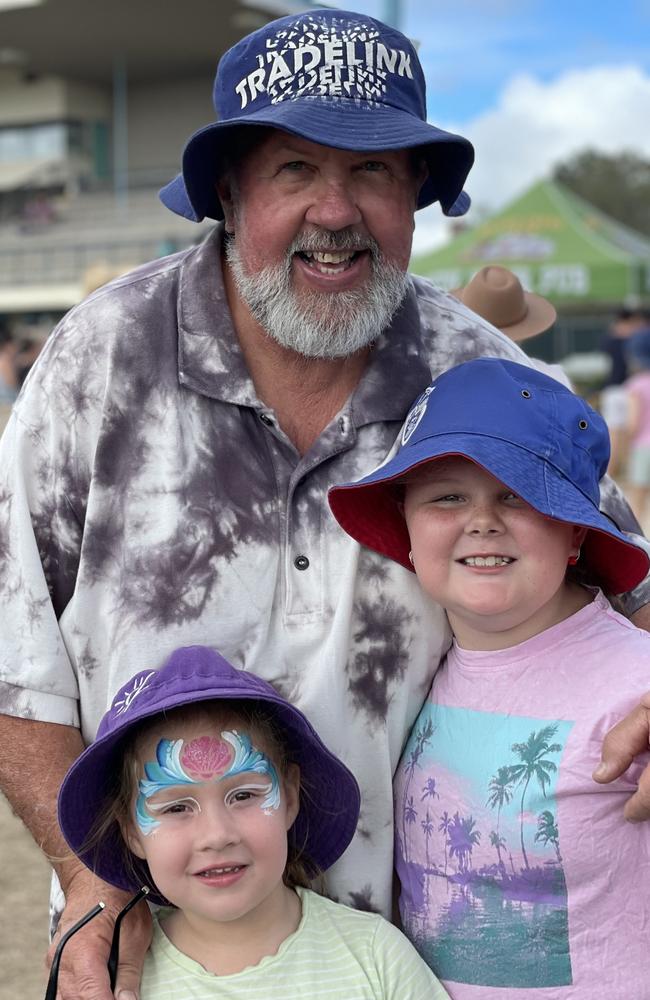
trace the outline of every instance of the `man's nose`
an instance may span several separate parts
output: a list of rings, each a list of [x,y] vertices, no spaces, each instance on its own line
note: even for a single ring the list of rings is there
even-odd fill
[[[321,228],[336,231],[358,224],[362,221],[362,215],[357,202],[353,184],[350,180],[341,178],[331,179],[323,178],[315,188],[312,200],[305,216],[306,221]]]

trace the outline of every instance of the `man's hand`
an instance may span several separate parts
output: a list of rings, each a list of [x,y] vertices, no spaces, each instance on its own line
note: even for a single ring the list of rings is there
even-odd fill
[[[603,743],[601,763],[593,774],[594,779],[601,783],[606,783],[620,776],[630,765],[638,754],[646,752],[650,749],[650,693],[643,695],[639,706],[610,730]],[[641,775],[637,790],[626,803],[624,810],[625,819],[632,822],[638,822],[650,819],[650,764]]]
[[[138,999],[144,957],[152,936],[151,916],[146,903],[139,903],[125,917],[121,926],[118,975],[114,994],[110,989],[107,966],[116,915],[133,895],[111,887],[88,872],[80,871],[66,887],[66,906],[47,956],[47,965],[51,964],[55,950],[63,933],[101,900],[107,905],[105,911],[91,921],[69,940],[63,951],[59,974],[57,1000],[133,1000]]]

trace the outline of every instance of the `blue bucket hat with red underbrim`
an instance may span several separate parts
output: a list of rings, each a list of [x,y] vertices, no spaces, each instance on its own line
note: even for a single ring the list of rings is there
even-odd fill
[[[159,670],[142,670],[121,688],[100,723],[95,741],[87,748],[67,772],[59,792],[58,809],[60,827],[69,846],[90,869],[108,883],[129,891],[137,891],[143,884],[152,887],[148,899],[166,906],[169,902],[155,889],[146,862],[131,854],[133,872],[124,871],[124,843],[118,824],[114,823],[97,845],[88,846],[88,837],[114,793],[116,775],[120,774],[125,743],[142,721],[181,706],[209,700],[255,702],[270,712],[279,725],[289,761],[300,766],[301,780],[310,795],[301,798],[299,813],[289,833],[289,841],[295,846],[310,876],[326,870],[343,854],[355,834],[360,808],[360,792],[353,774],[327,748],[301,711],[286,701],[270,684],[253,674],[235,668],[212,649],[200,645],[175,650]]]
[[[412,406],[402,429],[396,454],[381,467],[357,482],[334,486],[329,492],[329,505],[342,528],[361,544],[392,559],[411,571],[409,535],[401,508],[403,489],[398,488],[405,475],[438,459],[458,454],[481,466],[540,513],[548,517],[588,528],[578,565],[585,568],[609,593],[618,594],[634,588],[647,574],[650,561],[644,549],[630,541],[599,508],[599,482],[606,471],[610,454],[609,437],[605,421],[582,399],[550,377],[530,367],[498,358],[470,360],[440,375]]]
[[[426,82],[413,44],[400,32],[369,16],[342,10],[318,9],[277,19],[243,38],[224,54],[219,62],[213,89],[213,102],[218,120],[198,130],[189,138],[182,157],[182,172],[159,192],[163,204],[174,212],[197,223],[206,218],[223,220],[223,211],[215,187],[220,159],[238,142],[237,130],[252,126],[266,126],[292,133],[316,143],[345,150],[367,152],[418,148],[430,171],[419,193],[418,209],[439,201],[445,216],[461,216],[467,212],[471,199],[462,189],[475,157],[470,141],[426,123]]]

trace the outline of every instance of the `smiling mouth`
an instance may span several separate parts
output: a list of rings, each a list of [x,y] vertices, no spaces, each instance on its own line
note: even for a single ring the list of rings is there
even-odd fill
[[[196,873],[197,877],[202,878],[213,878],[242,871],[247,866],[243,865],[234,865],[230,866],[224,866],[206,869]]]
[[[491,555],[487,556],[472,556],[459,560],[461,564],[473,567],[493,567],[509,565],[515,561],[513,558],[499,555]]]
[[[330,251],[326,252],[312,251],[298,251],[298,256],[312,268],[322,274],[333,274],[340,273],[348,269],[356,258],[364,251]]]

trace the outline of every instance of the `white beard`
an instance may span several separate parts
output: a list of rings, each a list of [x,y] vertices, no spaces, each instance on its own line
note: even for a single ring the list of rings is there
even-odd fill
[[[384,259],[375,240],[352,232],[324,232],[299,236],[288,250],[283,263],[272,265],[252,275],[246,273],[235,238],[225,239],[226,254],[238,293],[247,305],[255,319],[278,344],[308,358],[329,360],[349,356],[373,343],[388,325],[404,298],[409,284],[408,274]],[[302,291],[298,296],[291,287],[291,270],[293,254],[302,251],[357,251],[370,250],[371,262],[371,278],[365,287],[341,292]]]

